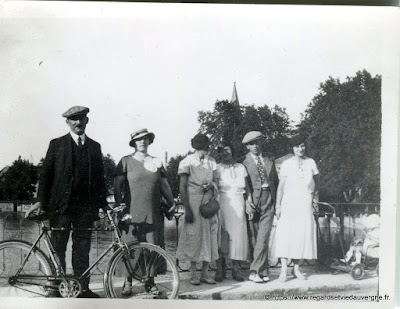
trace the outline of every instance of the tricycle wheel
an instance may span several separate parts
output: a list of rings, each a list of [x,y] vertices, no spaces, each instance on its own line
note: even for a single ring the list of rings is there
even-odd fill
[[[364,277],[365,273],[365,270],[363,265],[361,264],[357,264],[351,268],[351,274],[354,280],[360,280]]]

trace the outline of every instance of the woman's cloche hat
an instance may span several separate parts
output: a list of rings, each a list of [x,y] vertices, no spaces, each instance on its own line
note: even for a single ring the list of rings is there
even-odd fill
[[[137,140],[145,136],[148,136],[149,140],[149,144],[153,143],[154,137],[155,139],[155,134],[151,132],[150,132],[145,128],[139,130],[134,132],[130,135],[131,139],[129,143],[130,146],[133,147],[135,146],[135,140]]]

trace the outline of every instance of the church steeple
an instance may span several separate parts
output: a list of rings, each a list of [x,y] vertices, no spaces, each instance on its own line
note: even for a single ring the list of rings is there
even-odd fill
[[[236,82],[234,82],[233,92],[231,100],[230,104],[231,103],[239,105],[239,101],[236,88]]]

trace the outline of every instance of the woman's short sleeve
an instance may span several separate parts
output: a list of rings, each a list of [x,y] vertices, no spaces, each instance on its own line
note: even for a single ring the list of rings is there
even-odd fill
[[[243,164],[239,163],[240,168],[244,179],[245,178],[248,176],[247,170]]]
[[[315,162],[312,158],[311,160],[311,166],[312,174],[313,176],[319,174],[319,171]]]
[[[283,162],[280,168],[279,175],[279,177],[287,177],[289,173],[289,160],[287,160]]]
[[[212,166],[212,171],[218,170],[217,169],[217,164],[215,159],[211,158],[210,157],[211,168]]]
[[[122,158],[119,162],[115,170],[115,176],[126,175],[127,175],[127,160],[124,158]]]
[[[178,168],[178,175],[185,174],[190,174],[190,161],[188,157],[187,157],[181,161]]]

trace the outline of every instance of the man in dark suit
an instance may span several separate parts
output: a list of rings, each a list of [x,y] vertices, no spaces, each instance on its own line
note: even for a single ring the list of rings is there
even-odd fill
[[[252,255],[252,261],[250,267],[250,273],[249,280],[258,283],[269,282],[268,265],[268,246],[274,215],[274,209],[278,179],[274,161],[261,153],[261,144],[263,137],[261,132],[255,131],[250,131],[244,137],[242,143],[245,144],[249,152],[244,158],[243,163],[247,170],[249,177],[250,187],[252,194],[252,202],[247,200],[246,207],[246,211],[249,217],[248,225],[250,244]]]
[[[68,134],[51,141],[42,167],[38,196],[39,202],[35,204],[33,208],[29,210],[28,215],[34,209],[38,208],[49,214],[51,228],[78,228],[72,232],[72,264],[75,276],[79,277],[89,267],[89,254],[91,242],[91,232],[86,229],[91,228],[94,221],[98,219],[99,209],[107,206],[103,164],[100,144],[86,136],[85,129],[89,119],[87,115],[89,107],[74,106],[63,114],[70,129]],[[70,232],[69,230],[52,231],[52,243],[64,271],[66,267],[65,254]],[[89,289],[89,278],[82,283],[82,293],[79,297],[94,298],[99,296]],[[58,296],[53,294],[49,296]]]

